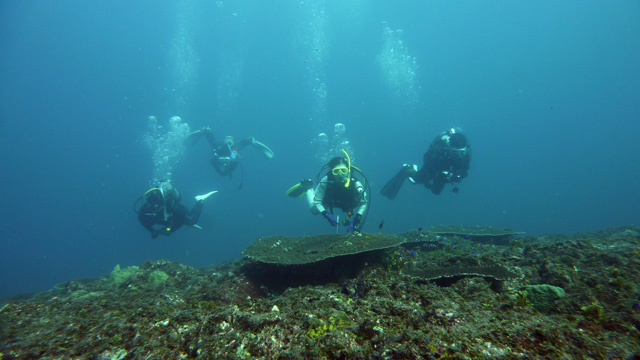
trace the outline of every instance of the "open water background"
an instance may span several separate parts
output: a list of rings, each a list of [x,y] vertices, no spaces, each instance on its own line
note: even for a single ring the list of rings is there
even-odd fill
[[[167,259],[198,267],[238,258],[245,247],[260,236],[321,234],[335,231],[320,217],[311,215],[304,200],[287,197],[284,191],[304,177],[314,178],[327,154],[313,140],[321,131],[328,134],[334,148],[348,147],[356,165],[365,173],[373,191],[369,216],[364,231],[394,233],[440,224],[487,225],[512,228],[532,235],[583,232],[638,222],[640,197],[640,3],[636,1],[595,2],[573,1],[453,1],[75,1],[2,1],[0,12],[0,296],[43,291],[62,281],[107,275],[117,263],[124,268],[151,259]],[[474,152],[470,172],[455,195],[447,187],[439,197],[420,187],[406,184],[394,202],[378,195],[379,189],[405,163],[419,163],[433,137],[451,126],[459,126],[469,138]],[[151,239],[132,210],[133,203],[167,167],[188,208],[197,194],[219,190],[206,204],[199,223],[204,229],[183,228],[169,238]],[[238,191],[239,173],[231,180],[219,177],[208,163],[209,150],[205,140],[185,150],[169,140],[171,116],[179,116],[193,130],[209,125],[217,136],[254,137],[272,147],[277,157],[267,162],[249,147],[241,153],[244,169],[244,188]],[[156,116],[161,127],[151,147],[144,141],[150,115]],[[334,123],[344,123],[347,133],[334,139]],[[162,159],[162,154],[182,155]]]

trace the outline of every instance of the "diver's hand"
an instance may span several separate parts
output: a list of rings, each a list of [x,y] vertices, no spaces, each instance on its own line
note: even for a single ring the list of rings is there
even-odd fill
[[[332,226],[338,226],[338,222],[336,218],[331,214],[327,211],[326,210],[322,212],[322,214]]]
[[[151,233],[152,240],[153,239],[157,239],[159,235],[169,236],[171,233],[171,231],[170,230],[166,228],[161,228],[163,229],[154,229]]]
[[[452,173],[448,171],[442,171],[438,173],[436,177],[438,182],[447,183],[451,183]]]
[[[353,233],[358,226],[359,226],[362,221],[363,216],[359,214],[355,214],[352,218],[347,229],[347,232],[352,233]]]

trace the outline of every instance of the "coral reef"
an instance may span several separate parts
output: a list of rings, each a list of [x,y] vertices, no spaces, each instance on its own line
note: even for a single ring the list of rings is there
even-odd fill
[[[201,269],[167,261],[148,261],[138,267],[116,268],[110,275],[97,279],[72,280],[37,295],[7,300],[0,312],[0,359],[56,359],[79,358],[104,359],[432,359],[640,359],[640,228],[630,226],[583,234],[524,237],[514,233],[505,244],[471,238],[463,233],[440,234],[415,232],[399,235],[408,240],[392,247],[339,256],[306,264],[269,264],[245,258]]]
[[[243,253],[244,256],[256,261],[272,264],[291,265],[307,264],[341,256],[357,254],[393,247],[404,243],[406,239],[399,236],[380,234],[364,234],[356,232],[352,234],[332,235],[323,235],[299,237],[277,236],[261,238],[248,246]]]

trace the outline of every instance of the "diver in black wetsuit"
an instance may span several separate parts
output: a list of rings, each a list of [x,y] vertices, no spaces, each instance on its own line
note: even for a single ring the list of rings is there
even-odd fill
[[[160,235],[168,236],[184,225],[188,225],[200,228],[196,224],[200,216],[205,200],[218,191],[213,191],[203,195],[195,196],[196,202],[190,212],[186,207],[179,203],[181,198],[179,192],[168,182],[162,182],[157,186],[147,191],[136,203],[137,204],[141,199],[143,202],[140,208],[137,212],[140,223],[151,233],[151,237],[155,239]]]
[[[457,184],[468,175],[471,158],[471,147],[465,135],[455,128],[451,128],[437,136],[431,144],[428,150],[423,156],[423,167],[418,170],[417,165],[411,165],[405,164],[395,176],[385,184],[380,193],[390,199],[394,199],[404,183],[407,178],[412,184],[422,184],[436,195],[441,193],[445,185],[449,183],[454,186],[452,190],[456,194],[458,191]]]
[[[212,149],[210,160],[214,168],[219,175],[231,177],[233,172],[240,163],[240,159],[238,152],[248,145],[253,145],[254,148],[258,150],[268,159],[272,158],[274,155],[273,151],[263,144],[259,142],[252,137],[245,138],[237,144],[232,136],[224,136],[222,143],[217,142],[210,128],[205,127],[192,133],[186,139],[186,144],[195,144],[198,140],[205,136]],[[240,189],[243,183],[241,179]]]

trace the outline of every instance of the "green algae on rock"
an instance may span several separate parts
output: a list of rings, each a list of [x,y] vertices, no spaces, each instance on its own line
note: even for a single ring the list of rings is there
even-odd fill
[[[167,281],[168,277],[170,276],[163,271],[161,270],[156,270],[149,274],[149,281],[154,284],[158,285],[162,284]]]
[[[242,254],[249,259],[268,264],[293,265],[309,264],[331,258],[390,248],[404,243],[405,239],[399,236],[382,234],[343,234],[339,235],[331,234],[329,235],[322,235],[299,237],[277,236],[261,238],[248,246]]]
[[[554,307],[555,302],[565,296],[565,290],[559,287],[546,284],[540,285],[529,285],[524,287],[527,299],[537,311],[548,312]]]
[[[110,281],[117,286],[121,284],[130,277],[135,275],[139,270],[139,266],[132,266],[122,269],[119,264],[114,267],[109,278]]]

